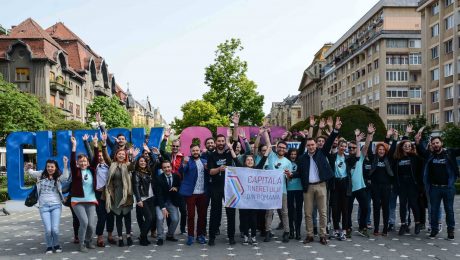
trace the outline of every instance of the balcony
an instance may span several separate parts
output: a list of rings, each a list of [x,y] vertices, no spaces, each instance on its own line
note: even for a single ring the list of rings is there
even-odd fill
[[[50,83],[50,90],[58,91],[62,94],[66,94],[65,95],[73,93],[72,92],[72,88],[69,87],[67,81],[59,81],[51,80]]]
[[[105,96],[110,97],[111,90],[108,88],[106,88],[98,84],[94,86],[94,91],[96,96]]]

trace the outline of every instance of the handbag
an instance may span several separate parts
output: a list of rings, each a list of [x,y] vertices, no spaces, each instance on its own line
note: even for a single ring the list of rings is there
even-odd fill
[[[33,190],[29,193],[25,201],[25,206],[30,207],[34,206],[38,201],[38,194],[37,185],[34,185],[34,186]]]

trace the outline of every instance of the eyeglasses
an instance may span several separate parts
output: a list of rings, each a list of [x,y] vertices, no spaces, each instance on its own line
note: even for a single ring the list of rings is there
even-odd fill
[[[278,146],[278,149],[281,149],[286,150],[287,148],[283,146]]]
[[[180,147],[177,145],[171,145],[171,147],[176,148]]]
[[[351,146],[347,148],[351,150],[352,149],[356,149],[358,147],[354,146]]]

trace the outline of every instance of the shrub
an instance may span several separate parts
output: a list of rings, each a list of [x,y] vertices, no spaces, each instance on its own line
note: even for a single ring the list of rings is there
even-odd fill
[[[379,141],[384,140],[386,133],[386,129],[384,124],[382,120],[378,114],[373,110],[365,106],[359,105],[353,105],[340,109],[335,115],[335,117],[340,117],[343,124],[339,134],[348,140],[354,140],[354,130],[357,128],[366,133],[368,124],[373,123],[376,128],[376,132],[374,136],[374,140]]]

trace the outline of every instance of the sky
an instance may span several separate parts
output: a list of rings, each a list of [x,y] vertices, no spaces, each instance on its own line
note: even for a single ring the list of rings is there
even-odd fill
[[[269,113],[272,102],[282,101],[286,96],[298,94],[298,88],[304,71],[312,61],[314,55],[324,43],[335,42],[375,4],[378,0],[328,0],[324,1],[308,0],[210,0],[128,1],[106,0],[90,1],[36,0],[32,1],[5,1],[2,5],[2,10],[10,10],[0,15],[0,24],[7,29],[30,17],[36,21],[45,29],[57,22],[62,22],[87,43],[93,50],[104,58],[109,67],[109,72],[115,75],[116,82],[126,90],[129,81],[129,88],[135,99],[142,100],[148,96],[153,106],[160,107],[160,111],[169,124],[175,117],[182,117],[180,106],[190,100],[199,99],[209,89],[204,83],[204,75],[205,67],[213,63],[215,51],[218,44],[230,38],[240,38],[244,49],[239,56],[248,63],[248,77],[258,85],[257,91],[265,96],[264,113]]]

